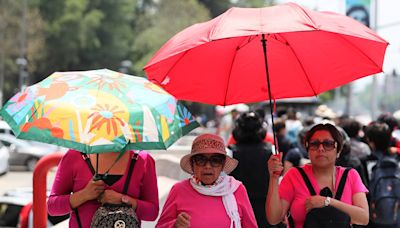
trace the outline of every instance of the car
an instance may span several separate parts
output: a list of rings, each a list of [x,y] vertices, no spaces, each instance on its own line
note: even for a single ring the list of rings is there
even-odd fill
[[[9,166],[25,166],[29,171],[33,171],[36,164],[40,158],[48,154],[53,153],[58,151],[58,147],[47,144],[19,139],[14,136],[10,134],[4,133],[0,133],[0,142],[6,146],[9,150]]]
[[[5,120],[0,120],[0,133],[13,134],[13,133],[11,129],[7,122],[3,121]]]
[[[25,187],[23,188],[18,188],[11,190],[9,190],[2,195],[4,196],[0,196],[0,227],[17,227],[24,228],[33,227],[32,206],[32,201],[33,193],[31,187]],[[50,227],[61,222],[69,218],[69,215],[59,216],[52,216],[48,215],[48,227]],[[49,191],[47,191],[47,195],[49,195]]]
[[[9,169],[9,149],[0,142],[0,176],[1,176],[7,173]]]

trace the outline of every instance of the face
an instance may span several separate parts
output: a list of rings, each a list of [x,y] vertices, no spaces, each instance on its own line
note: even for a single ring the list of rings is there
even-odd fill
[[[321,167],[325,167],[334,166],[337,156],[337,144],[331,135],[329,131],[323,130],[319,131],[316,131],[310,139],[308,143],[308,149],[309,157],[313,166]]]
[[[220,174],[223,169],[225,162],[225,156],[221,154],[199,154],[197,155],[196,155],[191,158],[192,163],[192,168],[194,172],[194,176],[199,180],[205,185],[210,185],[214,183],[216,181]]]

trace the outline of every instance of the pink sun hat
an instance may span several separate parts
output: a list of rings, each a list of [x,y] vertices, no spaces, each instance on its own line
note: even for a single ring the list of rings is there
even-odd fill
[[[212,134],[202,134],[195,138],[192,145],[191,153],[186,155],[181,158],[180,164],[181,168],[186,172],[190,174],[193,174],[192,166],[190,161],[192,156],[199,154],[223,154],[226,158],[223,170],[227,175],[234,170],[238,164],[237,160],[228,156],[225,147],[224,140],[219,136]]]

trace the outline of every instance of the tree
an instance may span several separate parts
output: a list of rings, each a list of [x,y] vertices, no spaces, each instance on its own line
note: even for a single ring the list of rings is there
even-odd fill
[[[146,15],[144,15],[138,24],[136,32],[137,36],[133,46],[133,56],[134,62],[133,69],[136,74],[140,75],[143,68],[150,58],[168,39],[184,28],[196,23],[205,21],[211,18],[207,9],[195,0],[188,0],[184,1],[178,0],[164,0],[154,4],[152,10],[149,10]]]
[[[132,44],[135,36],[133,32],[137,0],[54,0],[50,1],[44,0],[39,0],[39,6],[40,12],[45,21],[46,43],[45,51],[46,55],[45,60],[46,64],[42,66],[39,70],[40,75],[46,76],[55,71],[85,70],[97,68],[105,68],[118,69],[121,62],[129,57]]]
[[[26,13],[26,17],[25,26],[27,39],[26,40],[26,44],[21,44],[21,37],[23,6],[22,7],[23,1],[8,0],[0,1],[0,28],[1,32],[0,41],[0,78],[4,77],[4,84],[0,85],[4,95],[2,101],[3,103],[21,88],[18,87],[19,78],[18,67],[16,61],[22,54],[27,60],[27,66],[28,74],[32,75],[43,60],[43,49],[44,45],[43,28],[43,23],[38,10],[34,5],[30,4]],[[21,53],[21,45],[26,45],[26,53]]]

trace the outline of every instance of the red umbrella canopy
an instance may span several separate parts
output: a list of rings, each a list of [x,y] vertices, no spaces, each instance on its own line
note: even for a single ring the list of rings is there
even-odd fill
[[[317,12],[309,10],[294,3],[290,3],[271,7],[259,8],[232,8],[219,16],[207,22],[193,25],[178,33],[165,44],[150,60],[144,69],[149,79],[157,83],[179,99],[187,100],[219,105],[224,105],[262,101],[272,99],[313,96],[362,77],[381,72],[385,52],[388,42],[378,36],[375,32],[358,22],[346,16],[329,12]],[[266,49],[271,92],[271,98],[268,94],[265,60],[261,40],[263,34],[266,40]]]

